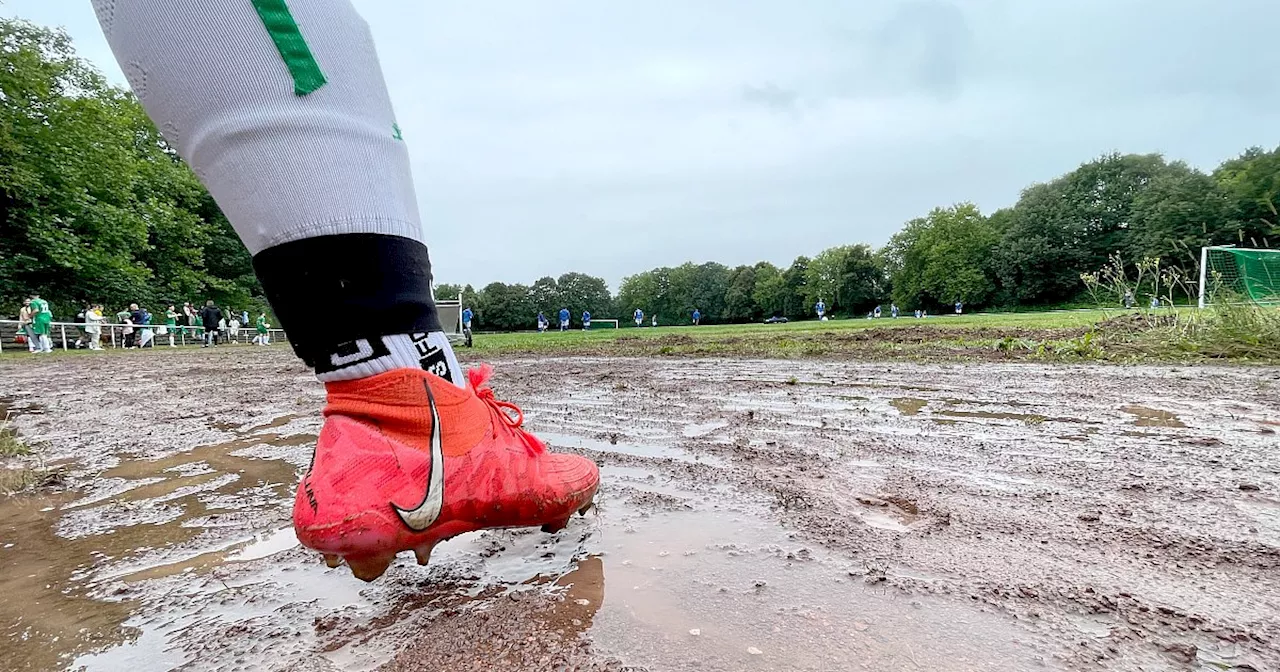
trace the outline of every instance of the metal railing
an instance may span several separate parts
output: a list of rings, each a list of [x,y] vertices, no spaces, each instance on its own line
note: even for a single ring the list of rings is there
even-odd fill
[[[160,328],[170,329],[167,325],[145,325],[110,323],[94,323],[99,329],[99,343],[106,337],[111,348],[122,348],[125,340],[124,329],[129,328],[134,330],[134,344],[140,342],[142,330],[150,330],[152,335],[145,347],[152,348],[157,347],[159,339],[163,338],[168,346],[168,334],[158,334]],[[72,349],[88,335],[88,322],[51,322],[51,335],[64,351]],[[0,351],[29,348],[28,344],[16,342],[16,337],[20,335],[29,339],[29,334],[18,320],[0,320]],[[200,345],[204,343],[204,326],[172,326],[175,347]],[[251,343],[257,334],[256,327],[239,327],[236,343]],[[269,341],[287,342],[287,337],[282,329],[268,329]],[[219,330],[226,334],[220,338],[231,338],[229,329]]]

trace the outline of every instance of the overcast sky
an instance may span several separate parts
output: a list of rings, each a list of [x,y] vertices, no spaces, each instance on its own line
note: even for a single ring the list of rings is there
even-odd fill
[[[970,199],[987,212],[1014,202],[1023,186],[1054,177],[1103,152],[1162,152],[1206,169],[1252,145],[1275,146],[1280,140],[1280,51],[1273,44],[1280,4],[1266,0],[643,0],[430,1],[354,0],[371,25],[413,166],[438,282],[524,282],[574,269],[604,277],[615,290],[621,277],[656,266],[711,260],[733,265],[766,259],[780,265],[839,243],[883,244],[905,221],[939,205]],[[82,53],[117,83],[125,83],[95,22],[89,0],[1,0],[0,13],[67,28]]]

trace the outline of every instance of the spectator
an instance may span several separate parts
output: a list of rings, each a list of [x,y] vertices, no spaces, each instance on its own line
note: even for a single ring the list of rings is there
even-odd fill
[[[33,328],[33,314],[30,306],[31,302],[31,298],[26,298],[19,313],[19,330],[24,336],[29,348],[29,352],[35,353],[38,349]]]
[[[207,347],[216,346],[218,337],[219,325],[223,320],[222,311],[216,306],[212,300],[208,300],[205,306],[201,311],[199,316],[205,330],[203,347]]]
[[[102,312],[102,307],[99,303],[89,307],[85,312],[85,329],[88,342],[88,346],[91,350],[95,350],[99,351],[103,349],[101,343],[101,324],[105,321],[105,317]]]
[[[86,305],[86,307],[77,313],[75,320],[77,332],[78,330],[77,338],[73,346],[76,349],[87,348],[88,335],[86,329],[86,315],[91,306]]]
[[[248,328],[250,324],[250,318],[249,314],[247,310],[242,310],[240,316],[240,322],[243,328]]]
[[[116,313],[117,322],[123,326],[121,330],[122,338],[121,343],[121,347],[125,349],[132,349],[135,345],[136,336],[135,335],[134,323],[132,319],[130,311],[125,310]]]
[[[154,347],[154,331],[151,327],[153,315],[145,309],[140,309],[140,319],[139,324],[141,325],[139,343],[139,348]]]
[[[190,302],[185,302],[183,309],[183,315],[185,319],[185,326],[193,328],[196,326],[198,317],[197,312]]]
[[[237,344],[239,343],[238,339],[241,326],[241,323],[236,315],[233,312],[231,319],[228,323],[229,335],[229,341],[233,342]]]
[[[177,321],[180,315],[175,309],[175,306],[169,305],[166,311],[164,333],[167,333],[170,348],[176,347],[174,335],[177,330]]]

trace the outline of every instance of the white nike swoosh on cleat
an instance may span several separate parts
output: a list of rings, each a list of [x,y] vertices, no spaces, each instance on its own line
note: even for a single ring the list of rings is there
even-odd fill
[[[443,504],[444,486],[443,457],[440,424],[436,404],[429,383],[424,381],[424,386],[427,392],[430,407],[432,424],[430,452],[431,460],[429,477],[425,494],[420,504],[409,511],[391,503],[393,508],[407,527],[416,532],[422,532],[432,525],[440,516]]]

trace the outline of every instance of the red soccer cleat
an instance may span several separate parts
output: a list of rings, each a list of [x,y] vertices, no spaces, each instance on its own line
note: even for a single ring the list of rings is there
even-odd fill
[[[523,414],[514,404],[498,401],[486,383],[493,369],[486,365],[468,372],[470,386],[467,391],[422,370],[401,369],[359,380],[327,383],[326,417],[310,467],[298,486],[292,515],[300,543],[323,553],[331,568],[345,560],[355,576],[369,582],[383,573],[399,551],[413,549],[420,564],[426,564],[436,543],[460,534],[481,529],[537,526],[554,533],[565,526],[573,513],[589,509],[600,480],[597,466],[585,457],[547,452],[542,441],[522,429]]]

